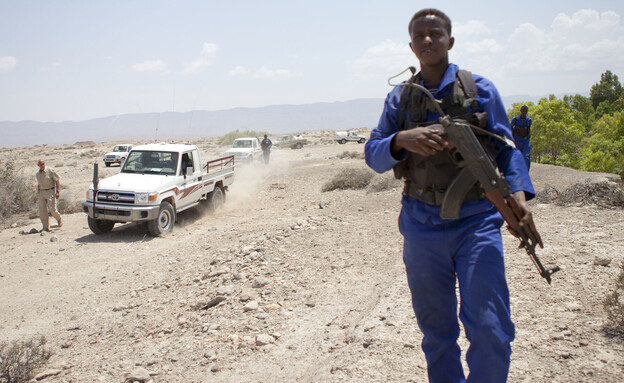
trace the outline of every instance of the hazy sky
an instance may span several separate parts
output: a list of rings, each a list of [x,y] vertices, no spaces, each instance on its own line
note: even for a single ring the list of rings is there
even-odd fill
[[[349,0],[281,1],[198,1],[0,0],[0,121],[36,120],[45,121],[81,120],[127,113],[203,110],[340,101],[358,98],[383,98],[389,90],[386,81],[388,77],[417,62],[408,46],[407,24],[413,13],[423,7],[435,6],[451,16],[456,43],[450,54],[451,61],[493,80],[502,95],[528,94],[532,96],[566,93],[586,93],[608,68],[624,80],[624,2],[613,0],[470,1],[440,0],[434,2]]]

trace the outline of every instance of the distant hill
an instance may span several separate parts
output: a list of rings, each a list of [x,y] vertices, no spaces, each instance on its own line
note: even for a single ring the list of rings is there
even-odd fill
[[[201,111],[128,114],[81,121],[49,122],[26,121],[14,122],[0,122],[0,147],[7,148],[47,144],[52,145],[69,144],[79,141],[92,141],[99,142],[123,140],[184,140],[203,137],[220,136],[237,129],[244,130],[266,131],[270,133],[283,133],[325,130],[343,130],[376,126],[383,108],[384,99],[359,99],[342,102],[320,103],[301,105],[279,105],[256,108],[238,108],[216,111]]]
[[[383,108],[384,99],[359,99],[341,102],[329,102],[300,105],[278,105],[255,108],[237,108],[215,111],[165,112],[159,113],[126,114],[81,121],[47,122],[28,121],[12,122],[8,121],[0,122],[0,147],[7,148],[47,144],[52,145],[69,144],[79,141],[92,141],[99,142],[125,140],[185,140],[203,137],[220,136],[235,130],[245,130],[266,131],[273,134],[325,130],[345,130],[365,127],[372,128],[376,126]],[[542,96],[512,95],[503,97],[504,106],[509,109],[512,103],[530,101],[537,103]]]

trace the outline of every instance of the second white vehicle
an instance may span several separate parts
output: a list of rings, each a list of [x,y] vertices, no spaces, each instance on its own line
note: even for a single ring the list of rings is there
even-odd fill
[[[259,140],[254,137],[249,138],[239,138],[235,139],[233,143],[231,148],[226,151],[226,155],[233,155],[235,159],[236,164],[242,164],[251,163],[256,160],[259,160],[262,155],[262,151]]]
[[[103,159],[104,163],[108,167],[115,163],[122,165],[127,157],[128,154],[131,150],[133,146],[132,144],[121,144],[114,147],[112,152],[106,154]]]

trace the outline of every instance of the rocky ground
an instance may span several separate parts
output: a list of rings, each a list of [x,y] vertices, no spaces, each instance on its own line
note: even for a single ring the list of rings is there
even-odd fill
[[[172,382],[426,382],[426,365],[420,346],[421,336],[413,315],[401,257],[402,240],[397,228],[401,186],[397,184],[383,191],[357,190],[320,191],[323,185],[342,169],[364,167],[362,158],[342,158],[345,151],[363,152],[362,144],[332,144],[330,132],[309,135],[311,143],[300,150],[275,149],[270,166],[256,165],[238,169],[224,209],[212,215],[198,208],[180,214],[174,231],[166,237],[151,238],[142,224],[117,225],[111,234],[96,236],[88,230],[85,213],[65,214],[63,227],[44,234],[19,234],[40,226],[38,219],[17,216],[0,234],[0,342],[45,335],[53,354],[44,382],[123,382],[129,378],[139,381]],[[531,202],[546,247],[537,252],[545,264],[562,266],[548,286],[512,236],[503,232],[516,333],[509,382],[611,382],[624,380],[624,339],[605,331],[606,317],[601,302],[612,289],[624,251],[624,216],[621,209],[604,209],[593,206],[563,206]],[[23,148],[3,152],[5,158],[12,159],[33,179],[39,156],[61,175],[62,198],[80,203],[91,180],[91,164],[114,146],[110,143],[91,147],[73,146]],[[561,189],[589,179],[597,182],[610,177],[533,163],[531,175],[538,192],[548,185]],[[214,157],[225,150],[210,139],[197,141],[205,157]],[[105,176],[119,171],[119,167],[101,168]],[[373,183],[389,181],[377,175]],[[460,341],[463,351],[468,346],[464,337]]]

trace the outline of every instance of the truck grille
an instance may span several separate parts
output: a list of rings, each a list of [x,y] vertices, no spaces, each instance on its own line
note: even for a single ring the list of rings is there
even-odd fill
[[[114,155],[106,155],[106,159],[111,160],[115,160],[116,158],[116,156]]]
[[[98,191],[97,196],[97,202],[110,202],[126,204],[134,204],[135,200],[134,193],[123,192],[105,191]]]

